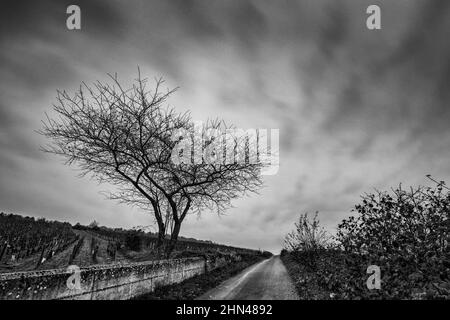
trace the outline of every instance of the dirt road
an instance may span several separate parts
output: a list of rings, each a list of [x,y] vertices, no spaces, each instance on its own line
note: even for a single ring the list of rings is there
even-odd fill
[[[238,299],[247,300],[294,300],[298,299],[294,286],[279,256],[275,256],[265,260],[246,269],[236,276],[224,282],[217,287],[209,291],[197,299],[201,300],[221,300],[219,299],[230,300]]]

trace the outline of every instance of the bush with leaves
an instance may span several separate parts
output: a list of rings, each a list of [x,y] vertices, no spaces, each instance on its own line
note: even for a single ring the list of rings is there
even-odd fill
[[[301,298],[314,299],[450,299],[450,254],[448,245],[450,238],[450,193],[444,182],[439,182],[429,178],[437,184],[433,187],[423,187],[404,189],[400,186],[390,192],[377,191],[363,196],[360,204],[356,205],[354,210],[357,214],[346,219],[339,225],[333,245],[320,245],[321,241],[313,240],[321,233],[316,230],[321,230],[316,217],[310,222],[305,214],[301,216],[295,230],[286,237],[285,246],[281,256],[295,283]],[[369,276],[366,272],[369,265],[378,265],[381,271],[381,290],[369,290],[365,284]]]
[[[449,267],[449,248],[448,250],[450,224],[449,220],[450,204],[450,193],[444,182],[437,182],[437,187],[421,187],[405,190],[400,186],[391,192],[384,192],[378,191],[374,194],[367,194],[362,197],[362,203],[355,206],[355,210],[359,215],[350,217],[342,222],[338,227],[337,240],[345,252],[355,257],[347,262],[347,268],[360,269],[364,266],[375,264],[381,267],[382,273],[382,288],[379,292],[380,297],[391,298],[438,298],[450,296]]]

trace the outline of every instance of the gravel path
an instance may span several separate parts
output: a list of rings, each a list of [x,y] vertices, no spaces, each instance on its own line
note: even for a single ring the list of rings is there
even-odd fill
[[[247,300],[295,300],[299,299],[296,293],[295,287],[292,282],[285,267],[282,262],[279,256],[275,256],[271,258],[249,267],[236,276],[224,282],[217,287],[209,291],[197,299],[202,300],[232,300],[236,299]]]

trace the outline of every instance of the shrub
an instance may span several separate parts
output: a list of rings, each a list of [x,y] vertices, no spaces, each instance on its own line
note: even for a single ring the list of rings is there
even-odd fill
[[[318,212],[316,212],[312,219],[308,219],[308,213],[300,214],[298,222],[295,223],[295,229],[286,235],[284,249],[288,251],[293,252],[294,256],[306,262],[306,265],[311,269],[316,269],[316,261],[318,253],[328,246],[330,238],[325,230],[320,225],[318,218]]]
[[[450,205],[450,194],[443,181],[435,187],[421,187],[403,190],[401,186],[389,193],[378,191],[374,194],[367,194],[362,197],[362,203],[355,206],[355,210],[359,215],[350,217],[342,222],[338,227],[337,239],[346,253],[353,254],[354,258],[348,261],[348,267],[354,267],[372,264],[379,265],[382,271],[383,290],[379,293],[384,297],[419,298],[425,296],[429,298],[438,298],[449,294],[448,288],[449,280],[449,256],[448,245],[450,225],[449,219]]]
[[[288,234],[285,239],[285,249],[289,251],[305,251],[316,250],[321,249],[326,247],[329,241],[329,237],[325,230],[319,226],[318,213],[317,211],[312,219],[308,219],[308,213],[300,214],[298,222],[295,223],[295,229]]]
[[[357,214],[342,221],[338,228],[334,247],[316,245],[311,241],[313,230],[319,228],[318,223],[310,222],[304,214],[296,225],[296,230],[287,237],[287,245],[282,252],[282,257],[295,283],[302,298],[319,299],[450,299],[450,269],[449,234],[450,193],[444,182],[435,181],[437,185],[433,187],[423,187],[404,189],[400,186],[390,192],[377,191],[363,196],[360,204],[356,205],[354,210]],[[366,272],[369,265],[378,265],[381,271],[381,290],[369,290],[365,284],[369,276]]]

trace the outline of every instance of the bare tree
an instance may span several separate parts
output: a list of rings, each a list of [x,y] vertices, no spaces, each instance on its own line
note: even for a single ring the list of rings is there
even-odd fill
[[[286,235],[284,248],[289,251],[314,251],[320,249],[325,248],[329,243],[330,238],[326,231],[321,227],[318,218],[318,212],[316,212],[312,219],[308,219],[308,213],[302,214],[299,215],[299,220],[295,224],[295,229]]]
[[[51,139],[52,143],[42,147],[43,151],[63,156],[68,164],[77,164],[83,175],[91,174],[100,181],[115,184],[117,192],[109,194],[110,198],[139,207],[152,212],[158,227],[158,247],[160,253],[166,234],[170,232],[170,239],[166,249],[167,256],[173,251],[183,222],[188,213],[201,213],[204,209],[215,210],[220,213],[229,206],[232,199],[249,192],[256,192],[262,184],[261,169],[268,164],[260,160],[248,161],[252,155],[248,153],[239,161],[236,150],[249,145],[249,140],[223,133],[230,129],[221,120],[209,121],[200,129],[203,139],[198,142],[198,130],[189,113],[177,113],[172,107],[165,107],[166,101],[175,90],[161,91],[163,80],[156,80],[154,91],[147,90],[147,80],[141,78],[140,74],[130,89],[123,89],[116,76],[111,76],[112,84],[97,82],[91,87],[83,83],[73,96],[64,91],[58,91],[54,118],[47,115],[40,133]],[[232,157],[232,162],[223,160]],[[257,150],[259,155],[264,150]]]

